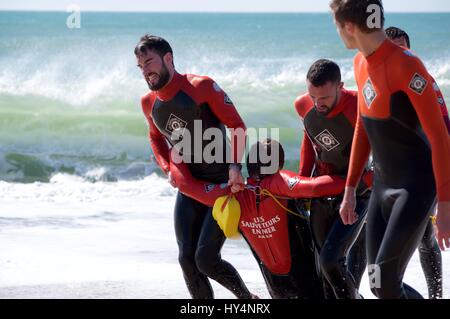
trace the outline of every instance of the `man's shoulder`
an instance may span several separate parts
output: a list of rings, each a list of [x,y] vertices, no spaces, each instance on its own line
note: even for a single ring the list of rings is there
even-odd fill
[[[143,109],[147,109],[151,108],[154,102],[156,97],[156,93],[152,91],[149,91],[149,92],[142,96],[141,99],[141,104]]]
[[[189,84],[195,87],[201,87],[209,84],[212,85],[216,82],[211,78],[209,76],[193,74],[186,74],[184,76]]]
[[[358,102],[357,104],[358,98],[358,92],[353,90],[349,90],[343,89],[342,91],[344,102],[342,113],[344,113],[351,123],[352,123],[353,127],[356,123],[357,116]]]
[[[357,105],[358,92],[354,90],[348,90],[344,88],[342,91],[343,96],[345,100],[346,106],[351,107],[356,107]]]
[[[398,46],[393,49],[387,61],[387,63],[393,66],[392,70],[398,70],[401,75],[408,69],[413,68],[425,68],[423,63],[421,59],[416,54],[416,53],[409,49],[402,47]]]
[[[304,93],[306,94],[301,95],[296,98],[294,102],[295,108],[300,117],[304,118],[311,108],[313,107],[314,103],[308,93]]]

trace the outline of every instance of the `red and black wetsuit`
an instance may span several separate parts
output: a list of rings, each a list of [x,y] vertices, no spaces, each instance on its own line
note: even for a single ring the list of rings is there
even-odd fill
[[[300,218],[287,212],[274,201],[271,197],[259,196],[253,191],[246,189],[235,195],[241,206],[241,214],[239,229],[251,248],[258,261],[270,293],[273,298],[295,298],[310,299],[322,297],[319,280],[317,276],[311,238],[305,232],[309,226]],[[273,195],[294,198],[306,198],[337,195],[343,192],[344,182],[342,178],[330,176],[323,176],[312,178],[300,177],[295,173],[283,170],[264,178],[259,182],[249,179],[248,185],[257,186],[270,191]],[[209,183],[195,179],[191,176],[184,163],[179,164],[171,164],[170,169],[180,191],[211,207],[218,197],[230,194],[230,191],[226,184],[221,185]],[[285,198],[280,200],[281,204],[286,207],[289,201]]]
[[[181,149],[182,153],[190,162],[188,166],[193,175],[210,182],[219,183],[228,181],[228,162],[240,162],[245,146],[245,134],[232,134],[232,158],[227,160],[225,148],[227,144],[224,124],[230,128],[245,130],[245,125],[228,96],[214,81],[207,77],[194,75],[182,75],[175,73],[172,80],[161,90],[149,93],[142,98],[142,109],[148,122],[150,143],[157,162],[164,172],[168,173],[170,168],[169,159],[170,146],[177,146],[177,143],[191,141],[191,147]],[[178,192],[174,210],[175,229],[179,252],[179,260],[188,289],[193,298],[213,298],[213,292],[208,277],[212,278],[227,288],[239,298],[250,298],[251,295],[234,267],[222,259],[220,254],[225,238],[222,232],[213,219],[209,207]],[[212,142],[201,138],[205,130],[210,128],[217,128],[223,135],[213,142],[220,150],[224,150],[223,155],[218,161],[207,163],[202,155],[206,145]],[[195,130],[196,126],[201,123],[201,130]]]
[[[432,78],[433,84],[432,84],[437,96],[439,105],[441,110],[442,115],[448,132],[450,135],[450,121],[447,107],[445,101],[444,97],[436,81]]]
[[[426,229],[418,248],[421,265],[422,269],[423,269],[428,289],[428,295],[429,299],[441,299],[443,295],[442,264],[442,256],[435,234],[433,225],[431,219],[428,222]],[[438,102],[440,106],[443,119],[449,133],[450,135],[450,122],[447,107],[443,95],[434,79],[433,80],[433,87],[438,98]]]
[[[359,235],[364,225],[365,216],[368,199],[368,189],[370,185],[370,174],[367,174],[366,183],[361,183],[359,190],[357,212],[359,216],[358,222],[350,226],[344,225],[338,212],[342,194],[333,198],[324,198],[316,199],[311,202],[311,215],[310,220],[313,237],[319,254],[319,262],[322,274],[325,278],[325,290],[328,298],[358,298],[357,291],[361,278],[365,269],[366,260],[365,253],[365,245],[364,234]],[[357,115],[357,92],[341,89],[341,95],[337,104],[328,115],[323,115],[317,111],[309,94],[298,97],[295,102],[295,107],[304,124],[304,135],[301,150],[301,159],[299,171],[300,176],[318,176],[328,174],[337,174],[343,176],[347,174],[353,136]],[[350,252],[350,258],[346,258]],[[356,240],[356,245],[352,247]]]
[[[386,39],[374,53],[367,57],[359,53],[354,60],[355,75],[358,86],[358,106],[359,114],[355,132],[347,184],[353,187],[357,185],[370,152],[372,150],[375,171],[373,189],[369,206],[367,225],[367,241],[368,263],[379,266],[377,285],[371,289],[379,298],[422,298],[420,294],[402,281],[406,267],[424,232],[435,200],[436,192],[439,201],[450,201],[450,145],[447,131],[442,118],[441,110],[433,80],[420,60],[412,53]]]

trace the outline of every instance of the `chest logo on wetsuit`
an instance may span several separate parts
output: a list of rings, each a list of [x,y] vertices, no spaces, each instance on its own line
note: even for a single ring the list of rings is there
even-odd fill
[[[339,145],[340,145],[339,141],[326,129],[325,129],[314,138],[317,142],[323,148],[327,151],[331,151]]]
[[[421,96],[428,83],[426,79],[424,77],[417,73],[415,73],[409,85],[409,88]]]
[[[299,183],[299,178],[297,177],[292,177],[287,180],[287,184],[290,190],[292,190],[295,186],[296,185]]]
[[[205,192],[208,193],[212,191],[215,187],[217,185],[213,184],[206,184],[205,187]]]
[[[187,122],[178,117],[172,113],[171,113],[168,120],[166,124],[166,131],[172,135],[174,135],[178,137],[182,136],[187,125]]]
[[[370,79],[368,79],[368,80],[364,86],[363,89],[363,95],[367,106],[370,110],[371,105],[377,96],[376,92],[372,84]]]

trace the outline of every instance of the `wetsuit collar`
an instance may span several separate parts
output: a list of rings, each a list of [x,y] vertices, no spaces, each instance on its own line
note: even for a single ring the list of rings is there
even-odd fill
[[[346,103],[346,96],[347,90],[343,88],[340,93],[341,93],[340,99],[336,105],[329,114],[326,115],[326,118],[330,118],[334,117],[339,114],[344,110]]]
[[[371,66],[375,66],[383,62],[385,59],[387,55],[395,44],[388,39],[386,39],[375,52],[370,55],[370,56],[366,57],[367,63]]]
[[[164,101],[170,100],[175,94],[179,89],[180,87],[183,76],[179,74],[179,73],[175,71],[173,76],[170,82],[165,86],[161,89],[157,91],[156,92],[158,98]]]

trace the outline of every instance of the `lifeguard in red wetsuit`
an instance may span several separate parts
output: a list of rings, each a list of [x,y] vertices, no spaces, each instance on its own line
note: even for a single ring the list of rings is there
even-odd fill
[[[159,37],[146,35],[140,40],[135,49],[135,53],[139,66],[150,89],[149,93],[142,97],[142,110],[148,123],[150,144],[158,165],[170,178],[169,165],[169,152],[172,147],[181,152],[193,176],[200,178],[212,183],[229,183],[233,191],[238,191],[243,180],[240,171],[240,163],[245,147],[245,125],[227,94],[210,77],[194,75],[180,75],[174,68],[172,49],[167,41]],[[175,231],[179,252],[178,258],[188,290],[193,298],[202,299],[215,297],[208,277],[215,280],[233,293],[237,298],[253,298],[234,267],[222,259],[220,254],[225,238],[222,232],[211,216],[211,208],[178,192],[174,210]],[[233,128],[231,135],[231,147],[227,141],[225,127]],[[208,147],[212,148],[215,152],[207,152]],[[211,159],[206,159],[205,154],[211,155]],[[209,131],[216,135],[206,136]]]
[[[378,298],[423,298],[418,292],[402,281],[408,263],[423,235],[437,195],[437,238],[441,248],[450,247],[450,144],[432,78],[419,58],[412,52],[396,45],[387,38],[383,27],[384,19],[382,2],[378,0],[333,0],[330,4],[339,33],[347,48],[360,50],[354,60],[355,77],[358,87],[358,117],[352,149],[346,189],[340,213],[344,223],[351,224],[355,221],[355,190],[371,150],[373,155],[374,170],[374,182],[367,217],[367,257],[371,270],[370,274],[372,291]],[[377,9],[377,21],[372,21],[370,6]]]
[[[308,71],[306,79],[308,92],[298,97],[295,101],[295,108],[304,125],[304,135],[301,149],[299,175],[307,177],[335,174],[345,177],[347,175],[351,148],[357,115],[357,92],[346,90],[341,81],[341,74],[339,66],[333,61],[326,59],[320,59],[312,64]],[[365,247],[364,224],[370,192],[370,178],[361,184],[358,191],[358,202],[357,213],[359,217],[357,222],[351,225],[344,225],[339,214],[339,206],[341,202],[343,193],[331,197],[312,199],[310,213],[310,221],[312,233],[317,251],[319,255],[318,259],[323,280],[326,298],[333,299],[352,299],[359,298],[358,290],[360,281],[365,269],[366,261]]]
[[[309,238],[308,225],[302,218],[289,213],[272,198],[268,196],[261,196],[250,188],[236,194],[241,207],[240,231],[250,246],[256,258],[260,262],[260,266],[271,296],[275,298],[299,298],[310,299],[322,297],[321,284],[317,276],[311,239]],[[344,179],[336,176],[302,177],[295,173],[281,169],[284,162],[284,153],[282,147],[275,141],[268,140],[251,147],[250,154],[268,154],[271,159],[271,163],[262,164],[259,158],[252,164],[248,158],[247,165],[250,177],[247,182],[247,187],[269,190],[274,196],[280,196],[279,201],[285,208],[288,204],[288,198],[306,198],[328,196],[333,196],[342,193]],[[181,191],[206,205],[212,206],[217,198],[230,193],[229,189],[224,185],[213,184],[192,178],[185,165],[171,163],[170,168],[176,184]],[[274,154],[278,154],[276,170],[270,174],[263,174],[261,167],[270,166],[274,161]]]
[[[428,288],[428,299],[441,299],[443,295],[442,258],[439,246],[436,239],[432,222],[430,218],[424,234],[418,248],[422,268],[424,273]],[[394,27],[390,27],[386,29],[386,34],[391,41],[400,46],[410,49],[410,40],[408,34],[402,29]],[[450,124],[447,107],[442,93],[434,79],[433,80],[433,86],[436,92],[445,124],[450,135]]]

